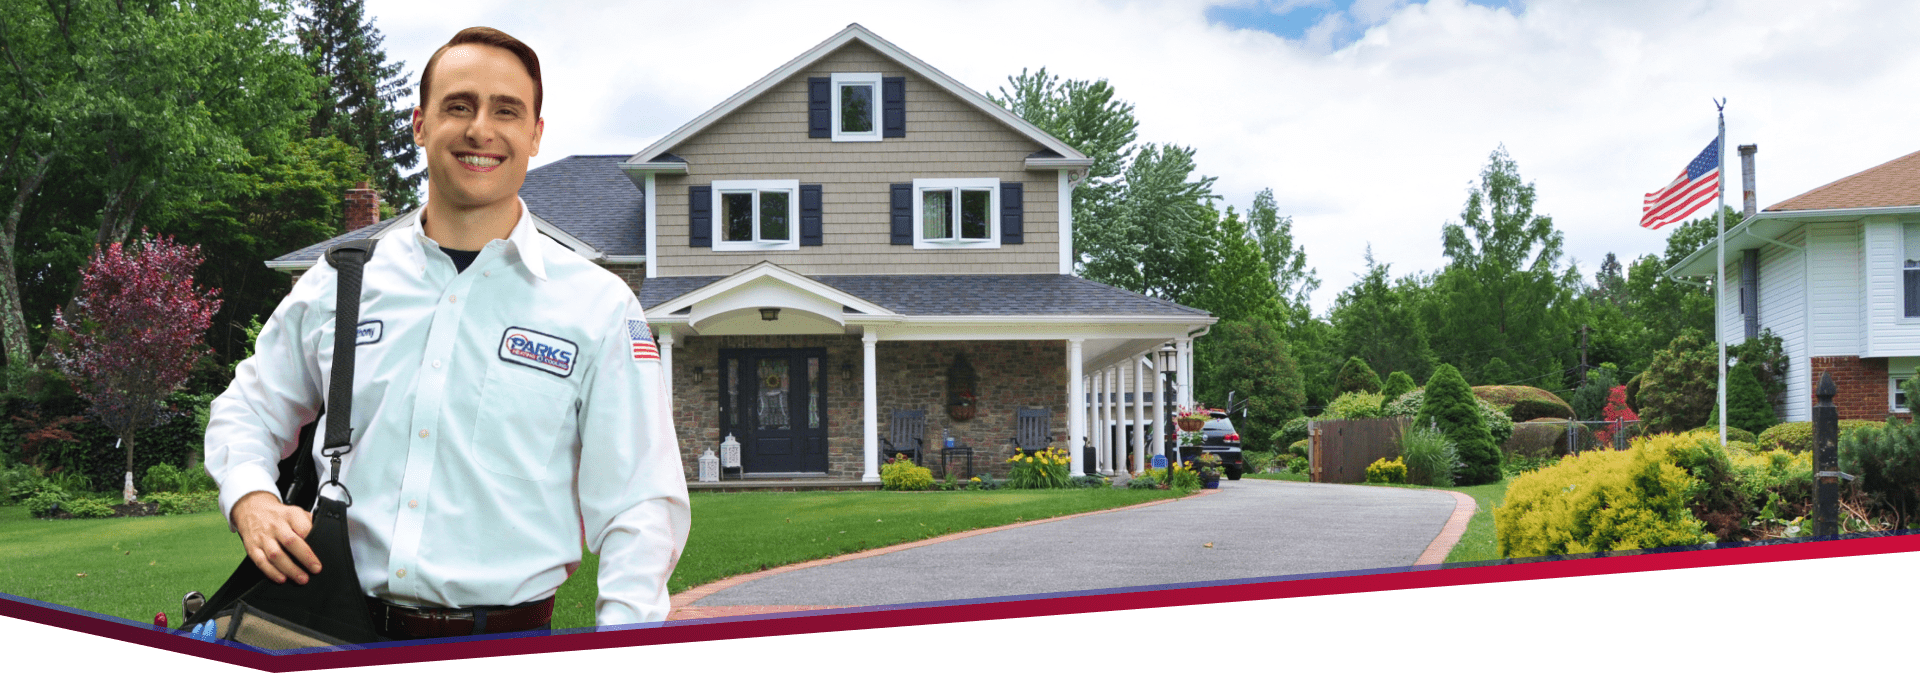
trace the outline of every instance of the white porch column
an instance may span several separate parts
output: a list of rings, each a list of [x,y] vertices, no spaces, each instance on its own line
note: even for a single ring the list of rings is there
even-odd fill
[[[1143,463],[1146,458],[1146,373],[1146,364],[1142,364],[1139,357],[1133,357],[1133,468],[1132,472],[1139,472],[1145,468]]]
[[[1074,338],[1067,340],[1067,372],[1069,403],[1067,407],[1069,416],[1068,423],[1069,433],[1067,449],[1070,455],[1071,476],[1084,476],[1084,468],[1081,447],[1085,440],[1087,401],[1081,360],[1084,339]]]
[[[1196,404],[1193,393],[1192,362],[1192,341],[1189,337],[1177,340],[1178,356],[1179,360],[1176,377],[1177,381],[1176,397],[1178,405],[1191,409]]]
[[[1094,424],[1092,430],[1092,442],[1094,449],[1094,464],[1086,466],[1087,471],[1096,473],[1105,471],[1107,446],[1109,434],[1107,428],[1110,420],[1108,407],[1109,397],[1108,390],[1109,372],[1103,369],[1094,375],[1095,388],[1094,407]]]
[[[1125,428],[1122,422],[1123,408],[1121,394],[1123,387],[1120,379],[1122,372],[1116,364],[1107,369],[1109,382],[1106,388],[1109,394],[1106,399],[1109,410],[1108,414],[1112,428],[1102,427],[1102,437],[1107,445],[1101,455],[1102,473],[1110,475],[1116,473],[1122,463],[1116,459],[1115,455],[1120,452],[1124,444]]]
[[[1153,380],[1152,393],[1153,399],[1154,427],[1155,431],[1153,435],[1152,450],[1154,455],[1165,455],[1167,427],[1160,424],[1167,422],[1167,416],[1165,388],[1166,382],[1161,370],[1159,361],[1156,357],[1152,358],[1150,374]]]
[[[657,344],[659,348],[659,354],[664,374],[664,384],[666,392],[666,399],[669,405],[674,405],[673,384],[674,373],[673,364],[673,346],[675,342],[671,328],[662,329],[657,338]]]
[[[878,472],[879,444],[877,422],[877,350],[878,332],[866,331],[863,335],[863,413],[864,471],[862,480],[866,482],[876,482],[880,480]]]

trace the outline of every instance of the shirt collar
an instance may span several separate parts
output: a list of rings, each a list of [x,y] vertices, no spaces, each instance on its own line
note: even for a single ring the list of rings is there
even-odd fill
[[[543,281],[548,279],[545,269],[545,261],[541,254],[542,247],[538,238],[542,236],[538,231],[530,210],[522,199],[516,196],[521,208],[520,217],[506,239],[506,245],[514,251],[521,264],[537,278]],[[407,229],[422,248],[423,255],[427,247],[439,244],[425,235],[421,217],[425,209],[424,203],[407,216]]]

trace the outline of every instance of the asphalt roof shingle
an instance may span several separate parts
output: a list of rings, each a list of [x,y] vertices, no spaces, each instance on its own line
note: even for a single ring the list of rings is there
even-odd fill
[[[1841,179],[1768,207],[1765,211],[1789,211],[1910,206],[1920,205],[1920,152],[1915,152]]]
[[[1184,315],[1204,318],[1208,313],[1161,299],[1148,297],[1078,277],[1050,274],[1020,275],[823,275],[810,278],[906,316],[946,315]],[[639,297],[643,307],[651,308],[722,279],[721,275],[690,277],[661,277],[644,280]]]

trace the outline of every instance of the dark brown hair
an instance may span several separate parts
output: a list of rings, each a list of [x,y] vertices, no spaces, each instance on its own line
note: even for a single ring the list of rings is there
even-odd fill
[[[490,27],[477,26],[461,30],[432,55],[421,75],[420,92],[421,107],[425,109],[430,99],[429,92],[435,66],[443,53],[452,47],[470,44],[476,44],[501,48],[513,53],[523,64],[534,84],[534,104],[535,118],[539,119],[543,98],[543,86],[538,58],[532,48],[507,33]]]

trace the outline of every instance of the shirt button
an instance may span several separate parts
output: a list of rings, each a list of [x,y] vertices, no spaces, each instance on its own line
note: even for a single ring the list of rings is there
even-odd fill
[[[417,500],[411,500],[408,504],[408,508],[417,508],[418,504]]]
[[[436,359],[431,364],[432,367],[437,369],[441,368],[442,364],[440,360]]]
[[[457,303],[457,295],[449,295],[449,303]]]
[[[400,578],[404,578],[407,574],[407,569],[401,568],[396,572],[396,576]]]
[[[429,432],[423,429],[419,433],[419,438],[426,438],[429,436]]]
[[[487,271],[483,272],[483,277],[490,277],[491,273],[490,271]]]

